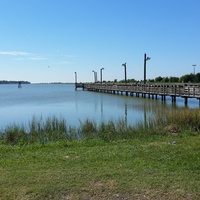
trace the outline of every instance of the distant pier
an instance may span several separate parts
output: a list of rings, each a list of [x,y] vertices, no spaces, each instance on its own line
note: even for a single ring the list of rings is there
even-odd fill
[[[76,91],[79,87],[80,88],[84,89],[84,85],[86,84],[83,83],[75,83],[75,89]]]
[[[191,98],[195,98],[199,100],[199,106],[200,104],[200,85],[180,84],[167,84],[169,85],[163,84],[115,84],[87,83],[75,83],[75,89],[80,88],[84,90],[108,93],[125,95],[130,96],[134,96],[139,97],[157,99],[159,95],[160,96],[162,101],[165,101],[167,96],[171,96],[172,102],[176,102],[176,98],[179,97],[184,98],[184,102],[186,106],[188,103],[188,99]]]

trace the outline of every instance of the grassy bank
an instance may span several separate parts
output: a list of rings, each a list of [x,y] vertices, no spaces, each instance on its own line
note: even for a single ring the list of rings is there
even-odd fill
[[[64,141],[70,141],[84,139],[100,139],[107,142],[125,139],[131,139],[143,137],[147,137],[149,135],[177,135],[185,130],[192,133],[199,134],[200,128],[200,109],[185,109],[181,110],[177,110],[165,113],[165,114],[158,113],[150,118],[145,122],[138,123],[134,126],[128,125],[123,120],[103,122],[99,124],[91,120],[87,119],[77,128],[68,126],[65,120],[54,117],[46,119],[47,120],[33,118],[31,122],[26,126],[23,125],[19,126],[14,125],[6,127],[5,129],[0,131],[0,140],[2,143],[16,145],[25,145],[35,143],[39,143],[44,144],[49,142]]]
[[[127,140],[122,140],[110,142],[105,142],[101,140],[87,140],[41,144],[35,144],[23,146],[0,145],[0,199],[80,199],[200,199],[200,159],[200,136],[177,136],[163,137],[155,136],[141,139]]]
[[[83,123],[77,129],[67,126],[65,121],[54,118],[50,118],[45,121],[33,119],[28,127],[22,126],[12,126],[2,130],[0,144],[0,199],[70,199],[163,199],[200,199],[200,137],[199,130],[200,112],[198,108],[194,110],[184,110],[177,112],[170,112],[163,115],[158,114],[147,121],[149,123],[141,123],[133,127],[128,125],[123,121],[103,123],[98,125],[94,122],[87,120]]]

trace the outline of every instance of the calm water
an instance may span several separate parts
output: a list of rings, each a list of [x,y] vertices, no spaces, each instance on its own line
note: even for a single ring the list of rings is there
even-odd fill
[[[34,116],[38,118],[42,117],[44,119],[50,116],[55,116],[65,118],[68,124],[73,126],[77,126],[87,118],[91,119],[97,122],[112,120],[124,119],[130,124],[134,124],[139,121],[143,120],[156,112],[162,112],[167,109],[172,109],[185,107],[183,99],[179,98],[177,101],[176,105],[172,105],[170,97],[165,103],[159,100],[146,99],[134,97],[128,97],[120,95],[116,95],[92,92],[79,90],[75,92],[73,84],[34,84],[22,85],[21,90],[14,84],[9,85],[0,85],[0,128],[3,128],[8,125],[17,124],[27,124]],[[188,107],[199,107],[199,102],[194,99],[190,99]]]

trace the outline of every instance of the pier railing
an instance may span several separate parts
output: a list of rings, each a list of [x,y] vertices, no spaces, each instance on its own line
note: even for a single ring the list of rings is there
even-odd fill
[[[111,91],[126,92],[139,93],[163,95],[169,96],[174,95],[182,97],[183,96],[198,98],[200,98],[200,85],[168,85],[152,84],[146,85],[148,84],[142,85],[144,84],[138,85],[140,84],[134,85],[136,84],[97,84],[99,83],[93,84],[86,84],[88,83],[84,84],[84,89],[90,90]]]
[[[200,85],[180,84],[174,85],[176,84],[167,84],[169,85],[163,84],[113,84],[89,83],[85,83],[77,86],[81,87],[85,90],[101,92],[116,93],[125,93],[126,95],[130,95],[137,94],[135,95],[139,97],[139,96],[146,97],[147,94],[149,96],[147,97],[157,98],[157,96],[161,96],[164,101],[166,96],[170,96],[172,97],[172,101],[176,101],[176,97],[180,97],[185,98],[185,103],[187,103],[187,99],[190,98],[195,98],[200,99]]]

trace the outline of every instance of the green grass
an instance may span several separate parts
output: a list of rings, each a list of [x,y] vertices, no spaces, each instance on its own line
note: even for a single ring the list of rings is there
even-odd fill
[[[164,114],[159,113],[149,119],[144,123],[140,122],[134,126],[128,125],[123,120],[103,122],[99,124],[87,118],[84,122],[81,122],[79,128],[75,127],[67,126],[66,120],[53,117],[47,118],[46,120],[33,118],[31,122],[26,126],[23,125],[19,126],[14,125],[6,127],[5,129],[0,131],[0,141],[6,144],[19,145],[25,145],[35,143],[39,143],[44,144],[49,142],[64,141],[68,141],[84,139],[100,139],[104,141],[113,141],[117,140],[138,138],[142,137],[146,137],[146,135],[163,135],[178,134],[186,130],[190,131],[198,135],[200,131],[200,109],[184,109],[180,110],[176,110],[164,113]]]
[[[109,142],[91,139],[87,140],[41,144],[36,143],[31,145],[21,146],[15,146],[0,144],[0,199],[104,199],[195,199],[200,199],[200,136],[186,136],[185,134],[181,136],[159,137],[161,136],[147,137],[142,139],[124,140]],[[177,144],[172,144],[175,140]]]

